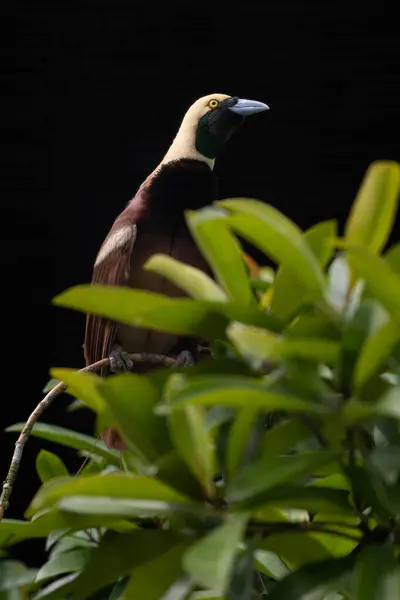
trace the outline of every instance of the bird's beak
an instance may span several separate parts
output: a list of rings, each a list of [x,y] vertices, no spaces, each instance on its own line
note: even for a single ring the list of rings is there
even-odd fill
[[[229,110],[240,115],[244,117],[264,111],[270,109],[267,105],[261,102],[253,100],[243,99],[239,99],[235,105],[229,107]]]

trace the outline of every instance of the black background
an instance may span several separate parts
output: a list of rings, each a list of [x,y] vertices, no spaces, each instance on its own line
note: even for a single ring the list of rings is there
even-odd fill
[[[218,163],[220,197],[248,195],[275,205],[303,228],[335,216],[342,225],[366,168],[374,159],[400,159],[400,52],[397,21],[388,3],[305,2],[278,0],[253,4],[241,1],[168,3],[107,1],[90,3],[83,0],[74,9],[69,3],[47,2],[12,3],[5,19],[2,138],[6,160],[2,160],[1,232],[2,308],[2,391],[0,427],[25,419],[39,400],[51,366],[83,367],[84,315],[51,306],[51,298],[68,287],[89,281],[95,255],[113,220],[165,153],[187,108],[198,97],[215,91],[265,101],[272,110],[252,119],[231,139]],[[41,446],[59,452],[73,471],[80,463],[75,454],[32,438],[28,443],[7,516],[20,518],[39,482],[34,469],[35,458]],[[42,419],[91,433],[92,418],[87,412],[66,413],[67,398],[60,398]],[[0,477],[5,476],[12,453],[15,434],[1,434]],[[31,565],[39,561],[34,542],[25,546]],[[398,222],[392,240],[399,239]]]

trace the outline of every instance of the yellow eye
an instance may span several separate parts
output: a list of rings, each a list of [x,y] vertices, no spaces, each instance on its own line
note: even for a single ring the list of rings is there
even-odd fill
[[[209,108],[213,109],[217,108],[219,104],[218,100],[214,99],[211,99],[208,104]]]

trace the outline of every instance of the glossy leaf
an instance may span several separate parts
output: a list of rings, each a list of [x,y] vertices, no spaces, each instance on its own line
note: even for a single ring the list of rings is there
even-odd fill
[[[192,236],[214,274],[215,278],[225,290],[230,298],[245,305],[255,304],[255,298],[252,291],[244,260],[242,256],[242,250],[238,241],[232,234],[227,226],[224,215],[218,210],[213,207],[206,207],[196,211],[186,211],[185,215],[188,226]]]
[[[386,243],[392,230],[396,214],[400,189],[400,165],[393,161],[376,161],[371,164],[367,170],[345,225],[345,238],[349,243],[368,247],[372,252],[379,253]]]
[[[395,273],[384,259],[361,247],[347,247],[349,262],[356,275],[365,280],[366,285],[371,293],[380,301],[397,323],[400,323],[400,277]]]
[[[93,437],[70,430],[59,426],[36,422],[30,434],[32,436],[40,438],[79,450],[86,450],[107,459],[109,463],[119,466],[120,463],[119,452],[114,450],[109,450],[103,442]],[[7,428],[5,431],[10,432],[21,432],[26,423],[18,423]]]
[[[289,456],[275,457],[274,458],[264,457],[254,462],[248,467],[239,473],[233,482],[228,486],[227,493],[227,501],[231,503],[246,501],[259,494],[278,487],[283,484],[293,481],[304,475],[311,475],[315,469],[336,459],[336,454],[328,451],[317,451]]]
[[[117,286],[89,285],[79,285],[64,292],[53,299],[54,304],[77,310],[102,316],[123,323],[148,329],[204,339],[211,340],[224,338],[227,324],[232,319],[251,324],[268,327],[273,327],[274,320],[256,307],[251,309],[236,302],[214,302],[194,300],[187,298],[172,298],[168,296],[145,291]]]
[[[98,382],[102,380],[97,374],[86,372],[82,372],[72,369],[66,369],[51,369],[51,374],[63,381],[68,386],[66,392],[82,400],[95,412],[99,415],[102,415],[106,410],[106,405],[97,388]]]
[[[211,375],[207,376],[188,378],[181,374],[173,374],[169,380],[170,403],[157,406],[157,412],[165,414],[173,410],[177,410],[188,403],[206,406],[221,405],[235,407],[250,407],[269,411],[280,410],[310,414],[325,414],[330,412],[326,406],[317,402],[307,401],[292,395],[278,393],[270,391],[258,380],[240,376]]]
[[[164,595],[178,577],[182,575],[181,561],[184,553],[188,549],[188,544],[181,543],[176,545],[147,562],[138,565],[131,571],[130,576],[125,593],[125,598],[142,598],[148,600],[162,600],[166,597]]]
[[[218,205],[233,212],[227,219],[230,226],[237,233],[259,248],[275,261],[289,269],[303,284],[312,297],[320,299],[325,295],[325,282],[322,269],[318,261],[305,238],[302,231],[290,220],[274,207],[253,199],[229,199],[217,202]]]
[[[298,337],[294,338],[286,338],[281,335],[263,329],[237,323],[232,323],[227,330],[228,336],[242,355],[253,364],[255,368],[259,368],[266,363],[275,363],[284,359],[297,358],[314,361],[331,365],[335,364],[338,360],[340,345],[335,341],[309,337],[302,338]]]
[[[64,600],[71,597],[70,595],[75,585],[75,582],[80,573],[71,573],[56,580],[43,588],[34,596],[33,600]]]
[[[352,570],[355,559],[351,557],[323,560],[305,565],[289,575],[275,586],[269,595],[268,600],[324,600],[325,594],[331,591],[335,590],[336,584],[340,585],[340,579]]]
[[[215,467],[214,444],[210,433],[206,426],[206,414],[204,408],[200,406],[188,405],[178,411],[174,411],[168,415],[167,420],[171,436],[176,449],[201,484],[204,492],[210,498],[213,494],[213,479],[215,472]]]
[[[115,581],[121,576],[131,572],[134,568],[144,564],[169,550],[177,543],[178,539],[176,535],[168,531],[145,529],[138,529],[132,532],[124,534],[118,534],[107,532],[102,539],[97,549],[93,551],[85,568],[76,581],[73,597],[73,600],[83,600],[89,597],[96,591]]]
[[[90,550],[87,548],[78,548],[70,551],[57,554],[48,560],[41,568],[37,574],[35,581],[39,582],[62,574],[80,571],[83,569],[90,555]]]
[[[42,449],[39,453],[36,460],[36,469],[40,478],[42,482],[44,482],[55,477],[64,476],[68,476],[69,474],[67,469],[62,460],[58,456],[53,453],[46,450]]]
[[[388,319],[366,339],[359,356],[355,367],[354,378],[354,386],[356,390],[361,389],[385,364],[393,349],[400,339],[400,324]]]
[[[271,533],[264,539],[257,544],[257,548],[276,554],[284,563],[288,567],[284,569],[281,568],[278,572],[281,580],[283,575],[289,575],[288,571],[296,569],[308,563],[312,563],[319,560],[331,558],[331,554],[329,552],[317,538],[313,537],[313,534],[305,531],[300,533],[285,532],[279,533]]]
[[[159,254],[155,254],[145,263],[143,268],[156,273],[164,277],[181,289],[193,298],[198,300],[221,301],[226,301],[228,297],[219,285],[205,273],[201,270],[183,262],[177,260],[169,255]]]
[[[330,305],[344,316],[345,320],[352,317],[358,306],[363,291],[363,283],[358,281],[352,286],[351,273],[347,258],[345,254],[341,253],[335,257],[330,266],[328,271],[329,293],[329,301]]]
[[[278,270],[274,285],[271,306],[272,313],[284,321],[288,320],[298,309],[307,297],[307,290],[299,279],[293,273],[291,269],[283,264]],[[319,223],[308,230],[304,233],[304,237],[323,269],[325,267],[332,255],[333,249],[330,239],[336,237],[337,233],[337,224],[335,220],[330,220]]]
[[[137,451],[147,460],[151,462],[155,460],[161,455],[170,450],[172,446],[169,438],[168,431],[164,420],[154,414],[153,410],[160,397],[163,383],[167,377],[167,373],[160,373],[160,377],[139,375],[131,373],[126,373],[99,381],[97,385],[99,391],[107,404],[113,418],[113,422],[128,446]]]
[[[34,497],[27,512],[28,515],[51,505],[64,497],[74,495],[97,496],[107,496],[111,498],[117,498],[160,500],[167,502],[189,502],[186,497],[154,478],[143,476],[132,476],[125,474],[115,473],[111,474],[89,475],[55,486],[42,486]]]
[[[196,581],[200,584],[206,587],[214,590],[218,593],[223,594],[227,591],[238,549],[238,545],[242,538],[249,516],[247,513],[238,513],[229,518],[229,521],[213,530],[190,547],[185,554],[183,558],[183,565],[186,572]]]
[[[355,576],[355,583],[354,600],[400,600],[400,563],[394,558],[393,551],[390,547],[384,546],[370,546],[363,549],[358,556],[356,565]]]
[[[42,389],[42,392],[46,394],[50,391],[61,381],[55,378],[51,378]]]
[[[276,553],[269,550],[259,549],[254,552],[255,561],[255,565],[258,570],[276,580],[280,580],[290,572],[288,568],[280,557]]]

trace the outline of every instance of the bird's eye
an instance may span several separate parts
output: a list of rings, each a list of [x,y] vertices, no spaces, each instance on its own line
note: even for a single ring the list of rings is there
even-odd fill
[[[217,108],[219,104],[218,100],[214,99],[211,99],[208,104],[209,108],[213,109]]]

